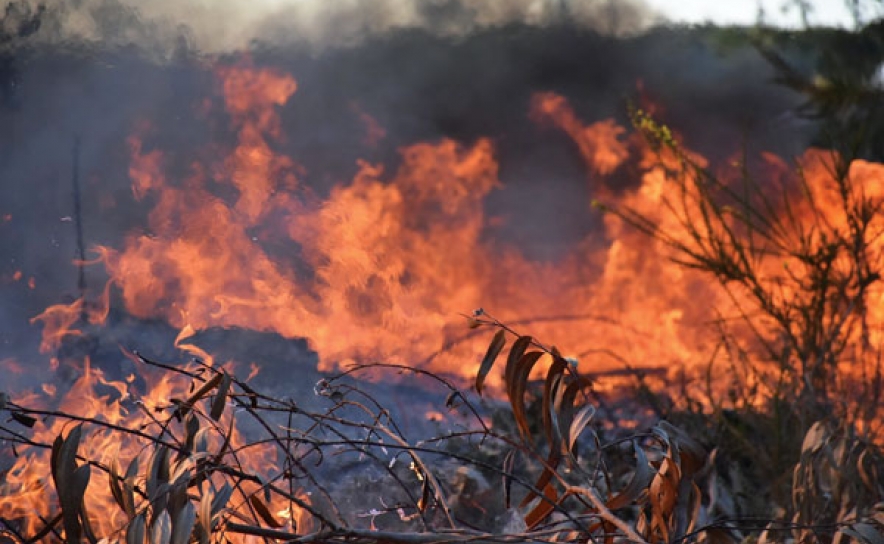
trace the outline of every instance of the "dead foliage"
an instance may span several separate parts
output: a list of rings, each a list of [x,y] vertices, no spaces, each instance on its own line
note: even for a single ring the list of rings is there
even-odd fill
[[[475,323],[498,327],[477,375],[476,388],[480,393],[485,376],[505,347],[506,332],[516,336],[507,356],[504,371],[504,384],[519,437],[541,461],[539,475],[522,497],[520,507],[525,509],[524,520],[529,530],[545,527],[557,527],[568,540],[586,540],[623,538],[641,542],[677,542],[697,533],[705,519],[700,483],[708,458],[708,450],[684,432],[666,421],[659,422],[642,438],[636,437],[631,443],[636,461],[618,479],[596,435],[588,441],[579,439],[583,433],[594,435],[590,425],[595,409],[585,393],[593,384],[577,372],[574,361],[564,358],[555,347],[546,347],[529,336],[519,335],[497,320],[480,311],[471,318]],[[545,363],[540,403],[541,407],[539,437],[533,435],[525,405],[529,376],[541,360]],[[573,512],[582,521],[578,527],[557,515],[562,510]],[[596,445],[593,454],[580,453],[579,446]]]
[[[791,503],[770,505],[770,516],[751,519],[738,518],[727,506],[728,484],[716,451],[686,428],[664,420],[607,444],[600,439],[592,380],[578,373],[576,363],[527,335],[519,334],[483,311],[470,317],[473,326],[496,328],[474,384],[477,395],[485,392],[484,382],[500,360],[509,426],[487,426],[472,394],[429,372],[395,365],[362,365],[316,383],[315,395],[327,402],[326,410],[306,411],[293,400],[268,397],[227,371],[195,362],[180,367],[158,363],[133,354],[141,366],[175,375],[187,393],[155,408],[149,425],[131,428],[101,419],[31,408],[1,396],[8,423],[0,425],[3,440],[15,446],[17,455],[35,455],[42,449],[49,451],[45,495],[53,508],[34,532],[22,533],[23,519],[1,518],[2,540],[12,542],[110,542],[174,544],[246,541],[408,543],[487,541],[522,542],[623,542],[653,543],[758,541],[840,544],[850,541],[877,544],[882,538],[881,474],[884,460],[876,447],[861,440],[851,426],[833,419],[813,424],[800,447],[800,460],[793,466]],[[423,375],[447,391],[446,407],[462,421],[439,436],[410,440],[386,408],[351,378],[378,369]],[[90,436],[111,435],[135,454],[108,458],[90,449]],[[69,422],[50,445],[28,439],[26,430],[53,421]],[[101,521],[115,509],[123,520],[110,531]],[[273,461],[256,470],[244,462],[252,454]],[[16,491],[0,483],[0,498]]]

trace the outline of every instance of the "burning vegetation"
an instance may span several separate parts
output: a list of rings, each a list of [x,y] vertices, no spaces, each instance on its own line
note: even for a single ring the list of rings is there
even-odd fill
[[[794,160],[769,151],[717,147],[713,156],[695,148],[642,80],[621,113],[592,118],[559,84],[531,91],[501,133],[478,135],[456,123],[440,135],[383,146],[406,130],[382,120],[354,94],[342,109],[357,134],[341,135],[366,155],[332,174],[316,173],[302,132],[290,132],[292,106],[311,85],[256,46],[251,55],[201,56],[192,61],[205,94],[192,97],[180,133],[168,130],[170,119],[135,115],[114,148],[125,165],[125,190],[103,191],[93,204],[127,227],[84,248],[81,200],[106,182],[96,171],[80,176],[80,143],[74,146],[75,215],[79,296],[32,316],[51,377],[38,379],[38,364],[0,354],[0,369],[12,378],[0,387],[0,542],[116,542],[162,544],[225,542],[636,542],[640,543],[721,542],[880,543],[884,537],[881,350],[884,313],[881,272],[884,243],[884,164],[861,142],[803,149]],[[581,182],[555,201],[592,219],[553,248],[534,253],[518,235],[521,224],[562,224],[567,215],[503,207],[510,177],[508,141],[524,142],[524,131],[566,149]],[[785,83],[803,93],[836,136],[861,117],[875,123],[877,86],[841,94],[795,70],[769,42],[754,44]],[[27,269],[2,275],[4,285],[41,287]],[[17,212],[0,215],[0,231],[15,227]],[[553,181],[533,184],[534,195],[555,192]],[[591,43],[614,48],[612,39],[592,34]],[[325,127],[310,124],[308,133],[322,141]]]

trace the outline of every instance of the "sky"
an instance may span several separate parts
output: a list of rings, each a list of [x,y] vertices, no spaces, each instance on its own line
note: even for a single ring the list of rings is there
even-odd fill
[[[764,11],[765,22],[781,26],[801,26],[801,20],[798,10],[793,7],[784,11],[783,6],[795,3],[784,0],[644,0],[648,5],[675,21],[700,24],[710,21],[719,24],[752,24],[756,22],[760,4]],[[844,0],[811,0],[812,8],[808,17],[810,23],[816,25],[850,27],[853,22]]]

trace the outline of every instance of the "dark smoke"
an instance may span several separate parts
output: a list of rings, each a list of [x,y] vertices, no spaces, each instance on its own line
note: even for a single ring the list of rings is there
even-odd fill
[[[529,101],[534,92],[554,91],[567,97],[586,123],[614,117],[626,125],[626,105],[643,91],[663,107],[663,118],[681,133],[688,145],[715,160],[725,160],[745,146],[793,155],[802,149],[810,132],[789,114],[800,98],[770,82],[771,69],[751,46],[719,47],[713,29],[656,28],[634,36],[614,37],[609,30],[636,31],[649,16],[637,8],[612,15],[601,8],[609,3],[558,2],[542,13],[530,12],[528,1],[506,9],[490,2],[432,2],[403,13],[401,2],[359,3],[354,15],[323,2],[291,4],[279,12],[295,17],[313,5],[315,30],[286,37],[287,22],[257,17],[249,49],[254,64],[274,66],[295,76],[300,88],[282,111],[286,140],[276,145],[305,168],[304,183],[320,194],[352,178],[359,157],[395,170],[398,148],[419,141],[449,137],[468,143],[485,136],[494,139],[504,189],[494,193],[488,202],[489,214],[504,217],[503,226],[489,228],[488,237],[514,242],[535,259],[554,259],[598,226],[599,217],[588,211],[591,187],[599,182],[624,187],[635,183],[634,172],[622,168],[609,180],[588,179],[576,147],[559,131],[528,120]],[[27,321],[49,305],[77,297],[76,234],[72,195],[74,140],[79,138],[79,174],[85,244],[120,247],[125,233],[144,230],[150,202],[135,203],[129,186],[127,137],[141,120],[149,119],[155,128],[144,144],[171,152],[173,174],[183,174],[192,160],[233,143],[210,62],[237,62],[243,53],[204,43],[205,28],[158,16],[144,18],[133,2],[83,0],[64,4],[13,2],[6,8],[0,54],[0,359],[11,357],[42,368],[45,357],[36,353],[40,329]],[[376,145],[367,144],[360,112],[370,114],[387,132]],[[96,294],[104,282],[100,269],[87,269],[87,283]],[[197,108],[207,96],[216,102],[207,119]],[[219,19],[236,15],[221,9]],[[200,23],[227,25],[210,18]]]
[[[256,0],[251,2],[188,0],[34,0],[7,0],[7,27],[13,26],[22,14],[41,12],[41,27],[28,41],[42,43],[97,43],[106,46],[134,45],[153,54],[167,55],[175,50],[177,40],[182,38],[204,53],[215,54],[242,50],[257,41],[284,46],[299,43],[318,51],[326,48],[358,45],[367,39],[407,29],[421,30],[437,36],[464,37],[483,29],[512,24],[524,24],[541,27],[566,22],[581,27],[618,35],[638,32],[661,18],[638,0],[465,0],[376,0],[369,2],[354,0]]]

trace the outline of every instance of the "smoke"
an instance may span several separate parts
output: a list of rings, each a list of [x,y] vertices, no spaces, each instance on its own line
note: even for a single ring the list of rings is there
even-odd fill
[[[368,2],[357,0],[255,0],[251,2],[200,0],[7,0],[1,29],[8,34],[18,34],[22,25],[40,23],[26,33],[30,41],[42,43],[100,43],[113,46],[133,45],[168,56],[185,42],[194,49],[206,53],[222,53],[245,49],[255,42],[277,45],[306,44],[317,51],[332,46],[354,46],[370,38],[406,29],[421,30],[439,36],[462,37],[483,29],[513,24],[523,24],[542,27],[563,22],[608,34],[623,35],[636,33],[661,19],[638,0],[465,0],[375,0]]]
[[[607,180],[589,179],[574,143],[557,129],[537,125],[527,117],[533,93],[552,91],[569,98],[579,117],[589,123],[612,117],[625,124],[626,101],[637,96],[639,84],[662,108],[665,120],[683,134],[688,145],[713,159],[724,159],[739,149],[741,142],[789,156],[803,148],[807,134],[782,120],[800,98],[770,83],[771,70],[753,49],[744,46],[722,54],[698,31],[657,29],[613,40],[610,34],[629,34],[645,27],[653,16],[636,3],[448,0],[423,2],[287,0],[250,2],[99,0],[19,0],[6,4],[0,29],[0,249],[0,361],[10,356],[26,366],[43,359],[36,351],[40,329],[27,321],[49,305],[78,297],[76,268],[70,264],[77,256],[72,190],[74,140],[78,138],[84,244],[120,247],[127,233],[144,231],[150,202],[134,202],[130,186],[128,137],[146,119],[153,128],[145,135],[145,150],[168,150],[170,179],[186,179],[191,163],[230,146],[236,139],[219,99],[218,80],[203,53],[215,53],[225,62],[236,62],[238,50],[249,49],[254,63],[293,75],[299,90],[279,112],[286,137],[273,145],[303,167],[302,183],[320,195],[353,178],[359,158],[395,171],[401,147],[448,137],[467,144],[485,136],[493,140],[503,188],[487,198],[488,216],[501,219],[485,233],[491,240],[514,241],[532,259],[553,261],[598,228],[599,215],[586,212],[594,182],[622,187],[635,182],[634,172],[617,172]],[[98,266],[87,269],[88,286],[98,292],[105,278]],[[281,247],[274,252],[296,254],[296,248]]]

